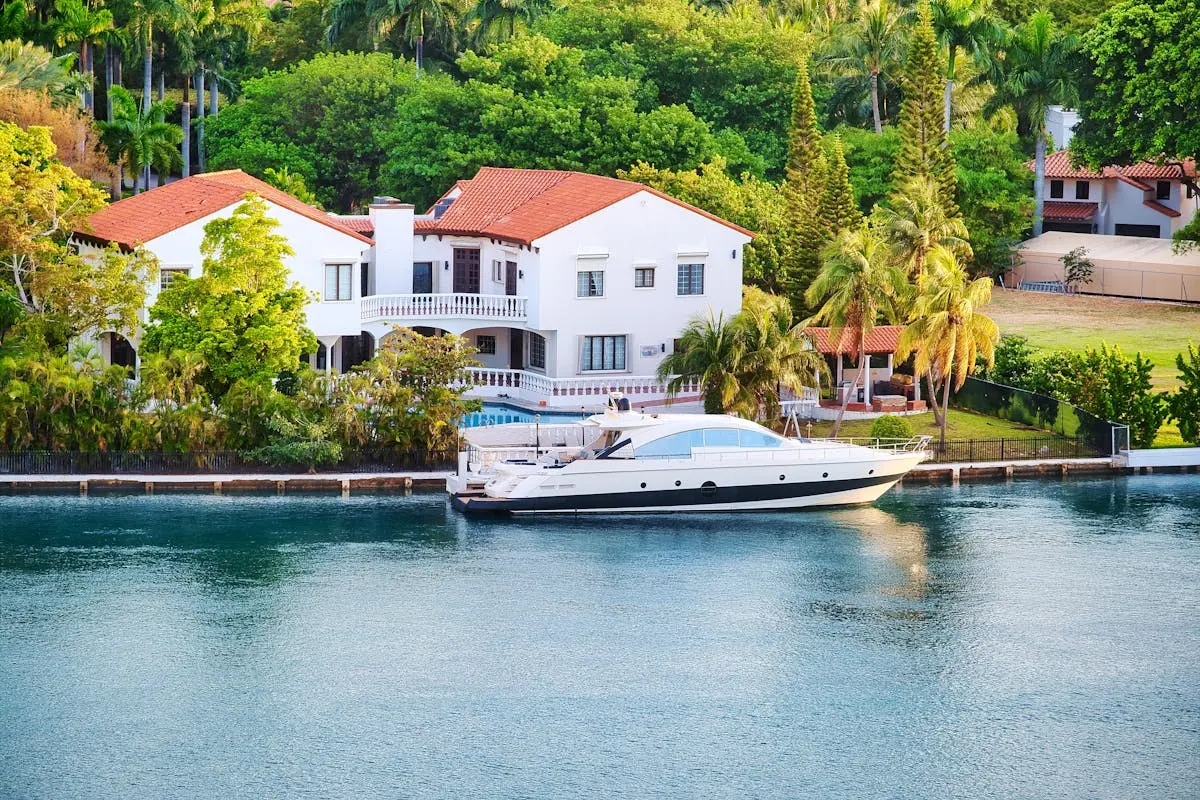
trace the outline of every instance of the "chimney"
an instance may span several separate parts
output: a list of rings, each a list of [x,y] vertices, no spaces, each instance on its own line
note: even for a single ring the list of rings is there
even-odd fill
[[[400,202],[391,197],[376,197],[369,209],[369,215],[374,231],[374,247],[375,291],[379,294],[406,294],[412,292],[412,276],[414,213],[413,205]]]

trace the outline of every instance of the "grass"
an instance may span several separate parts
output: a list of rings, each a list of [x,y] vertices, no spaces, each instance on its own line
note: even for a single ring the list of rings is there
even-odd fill
[[[1157,302],[1077,295],[1063,295],[996,289],[986,312],[999,326],[1002,334],[1022,334],[1036,347],[1047,350],[1080,350],[1105,344],[1118,346],[1129,356],[1139,351],[1154,363],[1152,379],[1156,388],[1169,390],[1177,387],[1177,374],[1174,362],[1176,354],[1186,351],[1188,341],[1200,343],[1200,307]]]
[[[947,428],[947,440],[1026,438],[1055,435],[1051,432],[1002,419],[963,410],[950,409]],[[935,424],[932,412],[904,417],[912,424],[915,434],[938,436],[940,431]],[[873,420],[846,420],[839,431],[839,437],[868,437]],[[819,421],[812,424],[812,436],[817,437],[827,437],[832,435],[833,421]],[[806,426],[802,422],[801,432],[806,433]]]

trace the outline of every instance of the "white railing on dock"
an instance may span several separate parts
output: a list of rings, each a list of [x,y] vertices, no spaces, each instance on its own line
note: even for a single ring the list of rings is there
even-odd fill
[[[560,399],[559,405],[563,405],[562,399],[574,398],[595,403],[605,401],[611,392],[620,392],[632,400],[666,398],[668,381],[651,376],[622,375],[551,377],[524,370],[473,368],[468,370],[465,382],[478,393],[493,396],[505,394],[533,399]],[[675,394],[682,396],[697,395],[700,391],[699,381],[686,381]]]
[[[376,295],[363,298],[361,302],[361,320],[366,322],[384,319],[413,319],[468,318],[485,320],[522,321],[527,320],[528,299],[523,296],[458,293],[438,294],[398,294]]]

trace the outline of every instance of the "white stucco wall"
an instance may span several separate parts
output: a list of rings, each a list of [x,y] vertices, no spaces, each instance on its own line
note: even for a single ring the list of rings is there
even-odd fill
[[[287,239],[295,254],[284,259],[292,278],[313,294],[314,298],[305,309],[309,328],[318,336],[357,335],[362,329],[360,323],[360,266],[366,243],[268,201],[269,216],[279,222],[278,232]],[[146,248],[157,256],[163,269],[187,267],[192,278],[199,276],[202,264],[200,246],[204,236],[204,226],[213,219],[230,217],[238,205],[234,204],[145,243]],[[329,302],[322,300],[326,263],[352,263],[352,300]],[[149,286],[147,308],[156,301],[159,290],[158,281]]]
[[[627,335],[626,373],[651,375],[691,317],[711,312],[731,316],[740,310],[742,279],[742,249],[750,237],[648,192],[640,192],[533,242],[540,250],[541,292],[536,304],[537,329],[556,332],[555,347],[548,352],[547,373],[560,377],[578,375],[580,338],[585,335]],[[704,295],[677,295],[677,265],[681,263],[705,263]],[[602,269],[605,273],[603,297],[577,297],[577,271]],[[648,289],[634,288],[635,266],[655,266],[655,287]],[[654,353],[642,356],[642,347],[654,347]]]

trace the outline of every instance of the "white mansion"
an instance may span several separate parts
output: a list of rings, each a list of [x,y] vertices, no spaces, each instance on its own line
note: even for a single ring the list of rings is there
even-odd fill
[[[118,202],[92,216],[88,229],[75,232],[81,251],[111,243],[127,248],[143,245],[160,259],[162,279],[148,294],[148,305],[175,275],[199,273],[204,224],[229,215],[248,192],[262,197],[296,254],[286,260],[294,279],[313,293],[306,317],[321,346],[309,361],[316,368],[341,372],[371,357],[380,339],[396,325],[465,335],[477,349],[484,367],[473,376],[480,392],[564,407],[596,401],[611,389],[662,396],[653,374],[690,318],[708,313],[734,315],[740,308],[743,248],[752,233],[640,184],[574,172],[484,168],[472,179],[459,182],[424,215],[393,198],[377,198],[365,216],[328,215],[238,170],[189,177]],[[140,332],[109,332],[100,337],[102,352],[113,362],[135,365]]]

